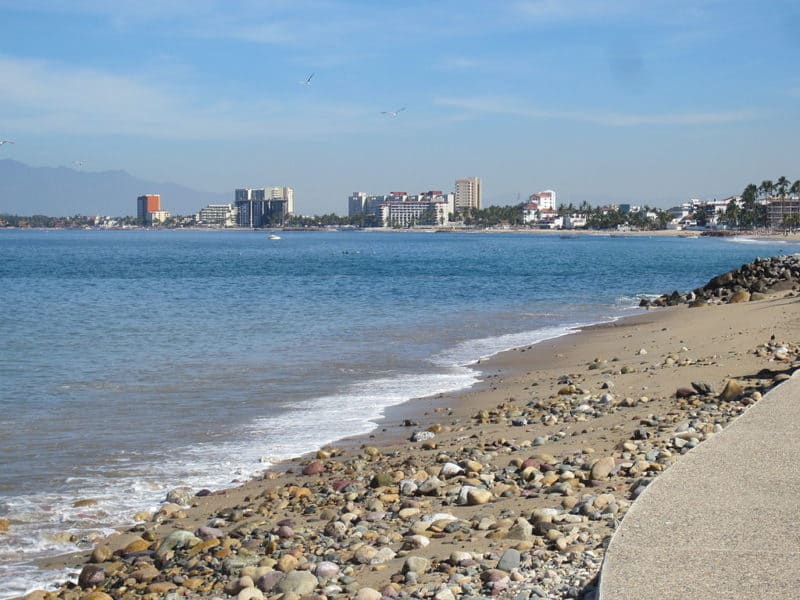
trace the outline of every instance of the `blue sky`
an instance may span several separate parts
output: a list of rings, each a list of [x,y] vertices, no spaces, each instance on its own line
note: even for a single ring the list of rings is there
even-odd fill
[[[485,203],[511,204],[533,192],[552,187],[564,202],[632,201],[664,207],[692,197],[713,198],[740,192],[747,183],[780,177],[800,178],[800,4],[792,1],[502,0],[373,1],[357,0],[25,0],[0,0],[0,138],[17,141],[0,147],[0,158],[13,158],[34,166],[70,166],[80,160],[88,172],[121,169],[153,181],[171,181],[210,191],[233,191],[234,187],[294,186],[299,213],[345,212],[349,192],[451,190],[456,177],[482,176]],[[380,113],[406,107],[395,119]],[[301,84],[313,72],[312,85]]]

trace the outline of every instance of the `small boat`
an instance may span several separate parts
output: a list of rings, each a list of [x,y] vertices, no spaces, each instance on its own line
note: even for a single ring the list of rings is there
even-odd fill
[[[268,237],[269,240],[280,240],[281,238],[281,237],[275,234],[270,234]]]

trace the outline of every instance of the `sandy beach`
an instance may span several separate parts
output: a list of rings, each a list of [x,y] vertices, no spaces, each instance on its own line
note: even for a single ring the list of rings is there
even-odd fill
[[[591,598],[604,550],[616,526],[646,485],[693,447],[724,428],[792,370],[797,357],[800,322],[796,291],[783,289],[746,302],[689,308],[687,304],[644,311],[626,319],[501,354],[481,363],[483,382],[464,392],[416,400],[391,410],[368,438],[350,439],[281,465],[260,478],[223,491],[175,490],[156,514],[137,514],[138,524],[116,536],[96,541],[94,551],[58,559],[52,563],[81,570],[80,585],[64,584],[58,592],[34,591],[26,599],[220,598],[436,598]]]

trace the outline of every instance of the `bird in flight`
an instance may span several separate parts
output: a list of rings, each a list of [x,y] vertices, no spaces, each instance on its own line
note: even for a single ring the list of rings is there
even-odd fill
[[[407,108],[406,107],[402,107],[394,111],[382,111],[381,114],[389,116],[391,118],[396,118],[399,114],[399,113],[403,111]]]
[[[15,142],[11,140],[0,140],[0,145],[9,144],[14,144]]]
[[[305,80],[301,82],[301,84],[306,86],[310,86],[315,73],[312,72]]]

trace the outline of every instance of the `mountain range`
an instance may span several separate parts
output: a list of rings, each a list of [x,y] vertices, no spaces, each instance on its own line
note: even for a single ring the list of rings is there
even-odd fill
[[[175,214],[186,215],[195,213],[208,204],[232,203],[233,193],[219,193],[199,191],[174,183],[149,181],[135,177],[122,170],[95,172],[82,171],[64,167],[33,167],[11,159],[2,159],[0,163],[0,213],[28,216],[36,214],[58,217],[80,214],[85,215],[136,216],[136,197],[145,194],[161,194],[161,208]]]

